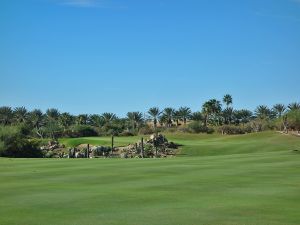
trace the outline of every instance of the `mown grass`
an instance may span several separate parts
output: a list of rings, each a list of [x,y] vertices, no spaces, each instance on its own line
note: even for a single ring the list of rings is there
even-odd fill
[[[299,149],[300,151],[299,138],[274,132],[264,132],[262,133],[255,133],[244,135],[232,135],[232,136],[213,134],[197,134],[175,133],[170,133],[164,134],[167,138],[169,140],[181,145],[178,156],[195,156],[218,155],[232,154],[249,153],[262,152]],[[69,147],[74,147],[80,144],[86,144],[110,146],[111,144],[111,137],[85,137],[83,138],[70,138],[62,139],[59,141]],[[114,137],[115,146],[124,146],[139,141],[141,137]],[[143,137],[147,139],[147,136]]]
[[[300,218],[299,212],[300,208],[300,153],[292,150],[300,149],[300,139],[296,137],[286,136],[271,132],[241,136],[190,135],[166,134],[170,140],[184,145],[181,150],[182,155],[195,157],[180,157],[165,159],[4,159],[0,159],[0,224],[31,225],[49,224],[66,225],[91,225],[98,224],[113,225],[117,224],[126,225],[167,225],[174,224],[196,225],[201,224],[232,225],[241,224],[248,225],[259,224],[263,225],[268,224],[281,225],[299,224]],[[110,138],[86,138],[98,144],[110,144]],[[116,138],[117,144],[126,144],[139,137]],[[67,143],[79,143],[75,140],[63,140]]]

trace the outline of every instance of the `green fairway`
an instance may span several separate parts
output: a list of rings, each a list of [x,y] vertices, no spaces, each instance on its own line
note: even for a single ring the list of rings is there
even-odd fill
[[[197,156],[220,155],[248,153],[289,150],[300,149],[300,139],[292,136],[279,134],[274,132],[264,132],[262,133],[254,133],[246,135],[238,135],[226,136],[206,134],[177,134],[165,134],[169,141],[172,141],[178,144],[182,145],[179,152],[178,156]],[[83,144],[102,145],[111,146],[111,137],[84,137],[82,138],[70,138],[60,139],[60,142],[69,147],[74,147]],[[115,137],[115,146],[124,146],[139,141],[141,137]]]
[[[273,132],[237,136],[202,135],[180,134],[166,134],[169,140],[183,145],[179,151],[179,156],[175,158],[159,159],[8,159],[4,158],[0,159],[0,224],[7,225],[55,225],[93,225],[97,224],[110,225],[118,224],[123,225],[199,225],[203,224],[228,225],[254,225],[258,224],[265,225],[272,224],[279,225],[300,224],[300,138],[283,135]],[[69,146],[75,146],[82,143],[88,143],[98,145],[110,145],[110,138],[95,138],[64,139],[60,141]],[[137,141],[140,137],[116,137],[116,146],[124,145]]]

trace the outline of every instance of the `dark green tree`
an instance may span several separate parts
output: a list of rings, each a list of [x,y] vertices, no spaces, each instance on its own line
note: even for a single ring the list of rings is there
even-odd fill
[[[252,118],[253,114],[250,110],[242,109],[240,110],[235,110],[234,113],[234,120],[235,120],[237,124],[243,124],[243,127],[246,123],[250,122],[251,118]]]
[[[231,123],[233,119],[234,111],[232,107],[226,107],[222,112],[222,116],[223,114],[225,124],[231,124]]]
[[[283,114],[285,112],[286,108],[284,104],[277,104],[273,106],[273,110],[276,114],[279,119]]]
[[[174,120],[175,109],[171,108],[172,107],[168,107],[164,109],[162,117],[163,117],[167,126],[167,127],[171,127],[172,126],[173,118]]]
[[[105,124],[107,125],[112,123],[113,121],[117,119],[117,117],[114,113],[110,113],[106,112],[101,115],[103,119]]]
[[[0,107],[0,123],[3,125],[8,125],[12,123],[13,121],[13,109],[12,111],[11,107],[3,106],[4,107]]]
[[[202,108],[202,112],[204,116],[204,125],[207,126],[208,122],[209,118],[210,119],[215,122],[218,122],[218,116],[220,113],[222,109],[222,105],[221,105],[220,101],[219,101],[215,99],[211,99],[203,104]]]
[[[292,103],[291,103],[288,105],[288,109],[291,111],[295,110],[299,110],[300,108],[300,103],[294,102]]]
[[[89,118],[89,124],[92,126],[97,127],[101,128],[100,127],[104,126],[105,122],[103,117],[100,115],[96,114],[92,114]]]
[[[89,120],[89,118],[88,114],[79,114],[76,118],[76,124],[79,125],[87,125]]]
[[[223,97],[223,102],[225,103],[227,108],[233,103],[233,100],[231,95],[227,94]]]
[[[26,123],[28,119],[28,112],[26,108],[24,107],[16,107],[13,112],[14,116],[15,123],[18,124]]]
[[[45,119],[45,117],[41,110],[37,109],[33,110],[34,111],[29,112],[28,119],[29,120],[31,125],[34,129],[35,133],[41,138],[45,137],[44,136],[43,128],[46,122]]]
[[[129,121],[131,128],[135,130],[137,128],[142,124],[143,120],[143,114],[140,112],[128,112],[127,115],[127,120]]]
[[[67,112],[60,114],[58,120],[60,125],[63,127],[63,128],[65,132],[68,128],[69,127],[75,123],[75,119],[74,116],[73,116],[69,113],[65,113]]]
[[[49,137],[54,140],[57,138],[57,135],[55,134],[59,133],[60,128],[59,127],[59,122],[58,120],[60,116],[60,112],[56,109],[52,108],[46,110],[46,122],[45,131],[49,136]]]
[[[149,109],[148,112],[149,116],[150,116],[153,122],[153,126],[156,131],[157,125],[157,124],[159,116],[161,113],[159,109],[160,108],[154,107],[153,107]]]
[[[271,119],[274,116],[274,112],[266,106],[264,105],[260,105],[256,108],[255,112],[255,116],[260,119],[263,120]]]
[[[194,112],[193,114],[192,112],[191,119],[191,120],[196,121],[198,121],[199,122],[204,120],[203,116],[201,112]]]
[[[189,120],[192,114],[192,112],[190,108],[188,107],[180,107],[178,111],[179,116],[182,121],[183,121],[184,125],[186,125],[188,118]]]

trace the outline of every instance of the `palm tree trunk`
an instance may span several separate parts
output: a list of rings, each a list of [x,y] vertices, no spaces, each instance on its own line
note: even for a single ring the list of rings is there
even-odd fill
[[[208,115],[206,113],[204,123],[205,123],[204,126],[207,127],[208,119]]]
[[[154,129],[157,136],[157,120],[155,118],[154,123]]]
[[[35,128],[37,129],[36,134],[42,139],[43,139],[43,135],[39,132],[39,128],[37,127]]]

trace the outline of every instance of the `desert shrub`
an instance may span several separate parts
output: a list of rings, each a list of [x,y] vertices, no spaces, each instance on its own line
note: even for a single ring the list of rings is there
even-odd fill
[[[154,133],[154,129],[148,125],[143,126],[145,127],[140,128],[139,133],[139,134],[144,135],[149,135]]]
[[[273,121],[274,125],[276,129],[276,130],[280,130],[280,131],[284,130],[284,117],[282,116],[278,118]]]
[[[62,134],[62,137],[70,138],[71,137],[76,137],[76,135],[74,133],[72,128],[68,128],[70,129],[66,129]]]
[[[243,124],[243,129],[245,133],[252,133],[253,131],[253,130],[249,123],[244,125]]]
[[[188,129],[193,133],[206,133],[207,131],[207,127],[203,126],[201,122],[195,121],[193,123],[192,121],[189,125],[188,123]]]
[[[47,137],[53,139],[57,139],[57,138],[62,136],[63,132],[63,128],[59,125],[57,121],[49,121],[42,129],[42,131],[46,138]]]
[[[193,133],[206,133],[210,134],[214,132],[214,129],[209,127],[204,126],[202,123],[203,122],[195,121],[188,124],[188,130],[186,131]]]
[[[23,127],[16,127],[10,126],[2,127],[1,125],[0,130],[0,156],[7,157],[24,157],[29,158],[42,157],[42,152],[39,147],[39,143],[36,141],[27,139]]]
[[[300,128],[300,110],[293,110],[287,113],[287,121],[289,125],[289,128],[294,130],[298,130],[299,132]]]
[[[103,136],[104,135],[104,131],[99,127],[93,127],[94,130],[97,134],[97,136]]]
[[[245,134],[245,133],[244,129],[238,126],[230,125],[225,125],[221,126],[218,128],[218,132],[224,134],[230,135],[241,134]]]
[[[109,135],[109,136],[111,135],[118,136],[124,131],[125,127],[125,126],[122,120],[116,120],[118,121],[114,121],[111,123],[107,124],[102,127],[101,128],[103,135]]]
[[[144,155],[147,156],[153,156],[153,151],[154,151],[152,146],[150,145],[145,145],[144,148]]]
[[[74,137],[82,137],[93,136],[97,136],[98,134],[96,130],[91,126],[87,125],[77,125],[72,128],[71,136]]]
[[[177,128],[177,131],[180,132],[185,133],[189,133],[190,131],[190,129],[186,126],[181,126]]]
[[[105,133],[106,136],[113,136],[111,135],[115,136],[119,136],[122,132],[122,130],[118,129],[110,128],[112,129],[107,130]]]
[[[207,129],[206,133],[208,134],[212,134],[216,131],[212,128],[210,127],[207,127]]]
[[[219,133],[230,135],[242,134],[249,133],[253,132],[253,129],[251,125],[249,124],[243,126],[229,125],[224,125],[219,127],[218,130]]]
[[[44,156],[46,158],[52,158],[54,155],[53,151],[47,151]]]
[[[277,128],[276,122],[273,120],[267,120],[269,121],[264,121],[262,125],[262,129],[263,131],[272,130],[276,130]]]
[[[276,122],[274,120],[266,119],[256,118],[248,123],[251,127],[253,132],[258,132],[270,130],[275,130],[277,127]]]
[[[123,131],[118,135],[121,136],[135,136],[136,134],[136,133],[131,131],[125,130]]]

